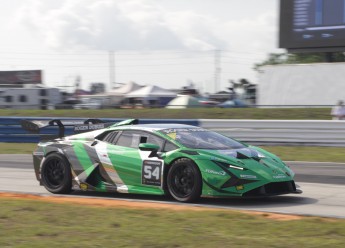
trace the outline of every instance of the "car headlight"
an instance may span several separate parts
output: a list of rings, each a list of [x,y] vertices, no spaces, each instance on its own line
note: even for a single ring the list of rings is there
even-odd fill
[[[265,155],[259,152],[257,152],[258,154],[258,158],[265,158]]]
[[[231,164],[227,166],[230,168],[231,168],[239,170],[244,170],[244,168],[238,166],[232,165]]]

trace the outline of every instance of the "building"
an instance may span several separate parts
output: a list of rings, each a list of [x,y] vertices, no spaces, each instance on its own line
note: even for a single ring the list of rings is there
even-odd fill
[[[0,88],[0,108],[19,109],[50,109],[54,108],[56,104],[62,103],[62,95],[59,89],[55,88]]]
[[[298,105],[302,106],[315,105],[334,105],[337,101],[345,99],[345,86],[344,82],[345,74],[345,63],[312,63],[308,64],[295,64],[273,65],[264,66],[260,68],[258,92],[258,100],[257,105],[267,106],[284,105]]]

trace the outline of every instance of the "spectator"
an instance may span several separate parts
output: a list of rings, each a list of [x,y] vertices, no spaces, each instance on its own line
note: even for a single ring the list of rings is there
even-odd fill
[[[337,105],[333,107],[331,111],[332,119],[335,120],[343,120],[345,116],[345,109],[344,102],[340,100],[341,101],[338,101]]]

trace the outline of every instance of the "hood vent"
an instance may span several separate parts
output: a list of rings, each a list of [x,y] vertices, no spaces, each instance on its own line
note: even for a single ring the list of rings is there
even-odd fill
[[[200,154],[196,151],[185,150],[181,150],[180,152],[190,155],[198,155]]]

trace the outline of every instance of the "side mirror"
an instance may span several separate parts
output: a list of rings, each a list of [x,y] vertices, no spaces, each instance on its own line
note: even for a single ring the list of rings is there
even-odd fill
[[[139,149],[142,151],[151,151],[150,155],[148,156],[149,158],[152,157],[156,157],[161,159],[162,157],[160,152],[157,151],[161,148],[158,145],[150,143],[142,143],[140,144],[139,145]]]
[[[149,151],[156,152],[158,151],[160,147],[158,145],[150,143],[143,143],[139,144],[139,149],[143,151]]]

